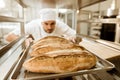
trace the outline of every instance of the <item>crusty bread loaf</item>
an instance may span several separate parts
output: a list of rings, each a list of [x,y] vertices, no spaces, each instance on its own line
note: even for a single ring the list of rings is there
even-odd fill
[[[75,45],[76,44],[64,44],[58,43],[60,44],[56,43],[54,43],[50,44],[43,45],[39,47],[38,47],[35,49],[31,51],[30,56],[36,57],[40,55],[42,55],[49,52],[54,51],[61,50],[70,49],[83,50],[84,50],[84,47]]]
[[[61,39],[63,37],[53,36],[47,36],[43,38],[42,38],[35,42],[34,41],[35,45],[38,41],[39,42],[43,40],[52,39]]]
[[[95,56],[92,54],[88,52],[86,52],[85,48],[79,45],[74,44],[69,41],[66,39],[60,37],[54,36],[50,36],[43,38],[36,42],[34,44],[32,47],[33,48],[31,53],[29,54],[34,57],[24,62],[23,67],[27,70],[31,72],[42,73],[60,73],[76,71],[85,69],[89,69],[95,66],[96,62],[97,61]]]
[[[48,36],[46,37],[45,37],[41,39],[36,42],[31,46],[33,50],[38,47],[42,46],[43,45],[54,43],[63,44],[69,44],[73,43],[68,40],[64,38],[56,36]]]
[[[47,53],[47,52],[60,50],[69,49],[76,49],[83,50],[85,49],[81,46],[76,45],[74,44],[70,41],[64,38],[56,36],[48,36],[46,37],[45,37],[39,40],[32,45],[32,50],[30,54],[30,55],[35,57],[40,55],[43,54]]]
[[[56,36],[47,36],[43,38],[42,38],[35,42],[34,43],[34,44],[38,44],[43,41],[46,41],[57,40],[55,41],[59,40],[63,40],[68,41],[68,40],[62,37]]]
[[[69,72],[76,71],[80,70],[89,69],[95,66],[96,62],[97,61],[95,56],[90,53],[84,51],[74,50],[62,50],[64,51],[60,51],[56,52],[58,51],[52,53],[51,51],[51,53],[47,53],[47,55],[37,56],[39,57],[34,57],[24,62],[23,67],[27,70],[31,72],[40,73],[60,73]]]

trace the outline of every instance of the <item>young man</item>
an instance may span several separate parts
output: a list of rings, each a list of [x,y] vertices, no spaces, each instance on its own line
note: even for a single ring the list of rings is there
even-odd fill
[[[75,38],[76,32],[72,29],[66,24],[59,20],[57,20],[57,15],[55,10],[51,9],[42,9],[40,12],[40,19],[38,19],[34,20],[29,23],[25,25],[25,32],[26,36],[28,34],[32,34],[32,36],[33,36],[35,40],[37,40],[46,36],[64,36],[68,39],[74,42],[75,42]],[[6,40],[10,42],[11,41],[17,38],[18,38],[18,34],[20,31],[18,30],[16,30],[14,31],[6,37]],[[28,43],[33,40],[30,38],[26,40],[26,43]]]

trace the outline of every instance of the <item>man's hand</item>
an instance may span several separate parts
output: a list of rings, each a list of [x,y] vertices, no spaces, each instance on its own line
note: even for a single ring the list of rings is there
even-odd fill
[[[74,43],[76,43],[76,38],[75,37],[71,37],[69,38],[68,39],[68,40]]]
[[[33,43],[33,39],[31,38],[27,38],[25,41],[25,46],[28,47],[29,46],[32,41]]]
[[[74,43],[79,44],[79,42],[83,41],[82,40],[82,38],[80,37],[68,37],[67,39]]]

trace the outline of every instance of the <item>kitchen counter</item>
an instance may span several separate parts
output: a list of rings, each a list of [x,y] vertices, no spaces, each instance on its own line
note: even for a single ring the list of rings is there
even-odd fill
[[[91,52],[100,57],[104,59],[109,59],[113,57],[120,56],[120,50],[116,49],[106,45],[100,43],[96,41],[90,40],[89,40],[85,38],[85,40],[84,38],[82,42],[80,42],[80,46],[81,45]]]

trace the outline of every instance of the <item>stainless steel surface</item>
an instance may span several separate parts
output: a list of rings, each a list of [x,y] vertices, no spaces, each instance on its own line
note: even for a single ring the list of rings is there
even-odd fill
[[[91,40],[87,39],[89,38],[84,38],[82,42],[80,42],[80,46],[81,45],[87,49],[88,50],[100,57],[104,59],[108,59],[113,57],[120,56],[120,50],[118,50],[114,48],[108,47],[110,46],[106,46],[103,44],[101,44],[95,41]]]
[[[80,22],[93,23],[118,23],[119,25],[120,21],[120,18],[110,18],[108,19],[97,19],[85,20],[79,20],[76,22]]]
[[[36,73],[32,73],[28,71],[27,71],[23,68],[22,67],[22,63],[23,65],[24,61],[30,57],[28,53],[29,52],[31,52],[27,50],[29,50],[29,47],[28,47],[23,54],[18,63],[13,71],[13,75],[12,73],[11,79],[29,79],[27,80],[32,79],[52,79],[64,77],[73,76],[85,74],[93,73],[94,72],[98,72],[102,70],[110,70],[115,67],[114,66],[112,63],[111,63],[98,57],[98,61],[95,67],[89,70],[82,70],[74,72],[65,73],[57,74],[48,74]]]
[[[79,5],[78,3],[79,9],[80,9],[94,4],[99,3],[103,1],[106,1],[104,0],[78,0]]]
[[[21,37],[17,39],[6,45],[1,48],[0,49],[0,64],[2,64],[11,54],[15,51],[16,47],[13,47],[17,45],[17,46],[21,44],[21,43],[22,42],[23,42],[24,38],[25,37]],[[14,44],[17,43],[18,41],[19,43],[18,44]],[[21,41],[20,43],[19,41]]]
[[[52,8],[50,7],[55,8],[56,8],[56,6],[60,8],[74,9],[80,9],[91,5],[94,4],[104,1],[106,0],[93,0],[91,1],[87,0],[17,0],[22,6],[26,8],[27,7],[36,7],[43,8],[48,7]],[[73,7],[74,4],[75,6],[74,2],[75,4],[76,2],[77,1],[77,2],[76,7]]]
[[[1,62],[0,67],[0,80],[6,80],[11,73],[11,72],[16,64],[17,63],[17,59],[18,61],[20,56],[21,55],[23,50],[22,45],[23,41],[24,41],[22,37],[21,40],[17,41],[16,44],[12,45],[12,47],[8,46],[5,50],[6,51],[8,51],[4,53],[2,57],[1,55],[0,62]],[[0,51],[2,51],[1,49]]]
[[[113,42],[104,40],[98,40],[100,39],[96,40],[98,42],[107,46],[114,48],[118,50],[120,50],[120,44],[118,43]]]
[[[5,16],[0,16],[0,22],[23,22],[25,21],[21,18],[17,18]]]
[[[120,11],[119,9],[116,9],[112,10],[111,8],[110,15],[110,16],[115,15],[117,15],[115,16],[119,15],[119,11]],[[105,11],[101,11],[101,16],[108,16],[108,11],[107,10]]]
[[[74,8],[73,6],[78,6],[74,4],[77,0],[72,1],[74,0],[17,0],[21,5],[22,6],[26,8],[29,7],[37,8],[35,7],[40,8],[62,8],[73,9],[77,9],[77,7]]]

